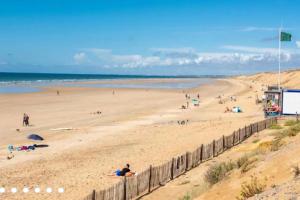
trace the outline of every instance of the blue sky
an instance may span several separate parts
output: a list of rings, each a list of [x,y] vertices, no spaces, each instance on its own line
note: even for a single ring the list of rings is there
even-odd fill
[[[80,0],[24,0],[1,1],[0,14],[0,71],[27,72],[84,73],[144,74],[167,75],[212,74],[236,74],[275,70],[277,69],[278,29],[282,23],[284,29],[293,34],[293,41],[282,43],[282,65],[284,69],[300,67],[300,28],[298,24],[300,17],[299,9],[300,1],[292,0],[229,0],[225,1],[215,0],[179,0],[175,1],[163,0],[126,0],[121,1],[113,0],[84,1]]]

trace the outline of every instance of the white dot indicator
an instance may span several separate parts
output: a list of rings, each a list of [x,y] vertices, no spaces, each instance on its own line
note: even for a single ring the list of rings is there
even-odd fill
[[[4,193],[5,192],[5,188],[1,187],[0,188],[0,193]]]
[[[29,188],[25,187],[24,189],[23,187],[23,192],[26,193],[30,192],[29,191]]]
[[[52,192],[52,188],[48,187],[46,190],[47,193],[51,193]]]
[[[14,193],[16,193],[17,192],[17,188],[11,188],[11,192]]]
[[[63,193],[64,192],[64,188],[58,188],[58,192],[61,193]]]
[[[38,187],[34,189],[35,193],[39,193],[40,192],[40,188]]]

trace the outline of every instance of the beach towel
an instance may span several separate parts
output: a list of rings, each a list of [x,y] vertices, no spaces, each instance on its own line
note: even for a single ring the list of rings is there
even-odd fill
[[[28,150],[35,150],[35,147],[33,146],[28,146]]]
[[[21,151],[26,150],[24,151],[28,150],[28,147],[26,146],[21,146],[20,149]]]

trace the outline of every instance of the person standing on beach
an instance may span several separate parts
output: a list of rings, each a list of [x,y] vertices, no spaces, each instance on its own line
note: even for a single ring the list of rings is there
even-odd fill
[[[26,125],[26,121],[27,115],[25,112],[23,115],[23,126]]]
[[[27,115],[26,119],[25,123],[26,121],[26,126],[29,126],[29,115]]]
[[[29,126],[29,115],[28,115],[25,113],[24,112],[23,119],[23,126],[26,125],[24,126]]]

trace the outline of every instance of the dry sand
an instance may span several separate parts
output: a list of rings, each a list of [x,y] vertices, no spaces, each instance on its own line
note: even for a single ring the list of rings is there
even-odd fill
[[[180,90],[136,89],[115,89],[115,95],[111,89],[84,88],[50,88],[45,91],[36,93],[0,95],[0,118],[4,123],[0,123],[0,185],[6,188],[17,187],[19,190],[25,186],[31,190],[28,194],[6,192],[0,195],[0,199],[68,199],[72,200],[81,199],[95,189],[102,189],[119,179],[106,176],[126,163],[130,163],[133,169],[139,171],[152,164],[158,164],[186,151],[191,150],[203,143],[208,142],[224,134],[229,134],[234,130],[240,127],[263,118],[260,105],[255,105],[255,95],[261,95],[261,84],[250,81],[249,79],[233,79],[219,80],[213,83],[184,91]],[[11,160],[6,160],[7,144],[20,145],[26,145],[36,143],[25,139],[29,133],[38,133],[46,139],[41,144],[49,144],[48,148],[40,148],[30,152],[15,152],[15,157]],[[199,107],[194,107],[184,110],[180,109],[181,105],[186,104],[185,93],[189,93],[193,97],[200,93],[201,102]],[[230,107],[239,105],[245,111],[239,114],[229,113],[224,113],[226,106]],[[29,127],[22,127],[22,116],[24,112],[30,114],[30,121],[33,125]],[[44,191],[36,195],[32,190],[35,186],[39,186]],[[177,120],[189,120],[188,125],[183,126],[177,125]],[[52,187],[55,191],[50,194],[44,192],[46,187]],[[65,188],[65,192],[59,195],[56,191],[59,186]],[[226,104],[218,104],[218,95],[226,100]],[[237,102],[231,102],[228,97],[234,94],[237,98]],[[70,128],[74,130],[50,130],[60,128]],[[56,89],[61,90],[61,95],[56,95]],[[94,114],[98,110],[102,112],[102,115]],[[15,131],[19,128],[20,132]]]
[[[267,191],[261,195],[265,199],[291,199],[292,194],[300,190],[296,188],[292,191],[298,183],[293,183],[293,174],[291,171],[292,166],[300,163],[299,156],[300,147],[299,149],[300,136],[293,138],[290,144],[287,145],[281,150],[265,156],[264,160],[260,162],[251,170],[245,174],[241,175],[240,171],[235,171],[229,175],[229,177],[210,188],[204,180],[204,175],[209,167],[217,162],[236,160],[248,152],[250,152],[257,147],[258,143],[253,143],[254,140],[260,139],[261,142],[270,140],[269,130],[252,137],[242,144],[234,148],[218,157],[199,166],[188,172],[184,175],[162,187],[149,195],[142,199],[182,199],[187,193],[196,199],[207,200],[221,199],[228,200],[235,199],[240,194],[241,188],[241,184],[245,181],[249,181],[250,177],[254,175],[258,177],[260,181],[267,177]],[[239,80],[252,86],[252,90],[246,90],[238,95],[238,104],[247,108],[247,114],[251,116],[251,113],[261,108],[261,105],[256,105],[251,101],[245,99],[249,96],[256,97],[260,97],[263,93],[262,88],[266,89],[266,85],[273,85],[277,83],[277,73],[262,73],[249,76],[240,76],[233,79]],[[300,89],[300,71],[288,71],[282,73],[281,80],[284,88],[289,88]],[[249,120],[239,116],[246,121],[244,122],[249,124]],[[277,187],[272,188],[273,184]],[[241,103],[240,99],[244,99]],[[262,113],[261,109],[259,112]]]

